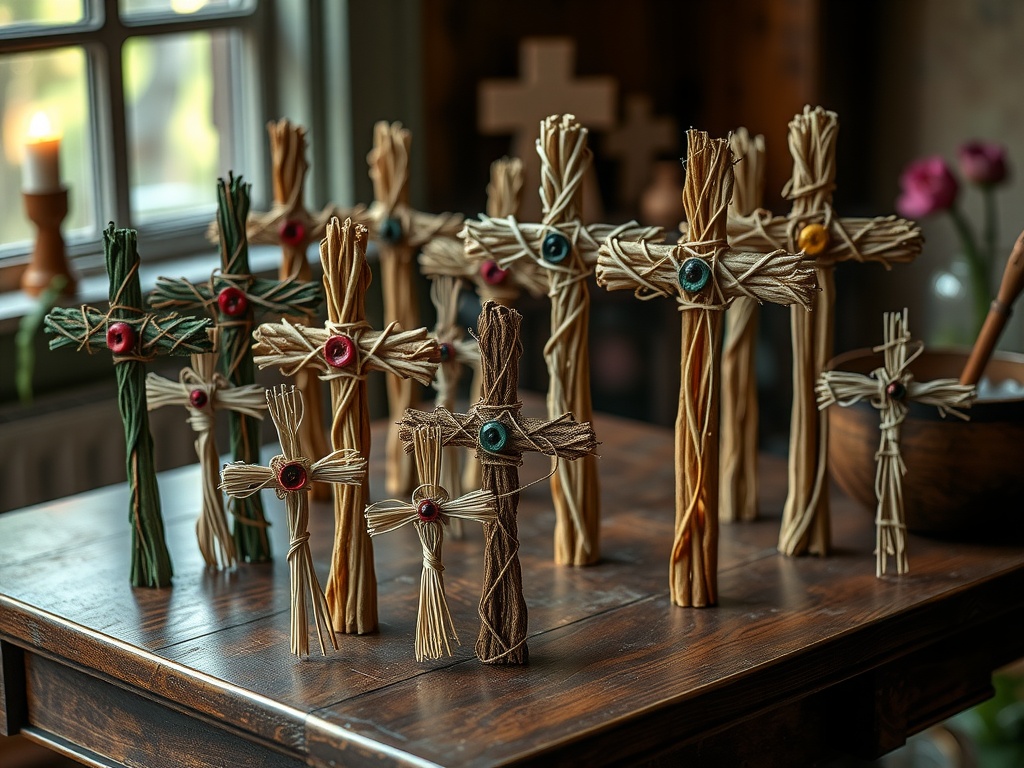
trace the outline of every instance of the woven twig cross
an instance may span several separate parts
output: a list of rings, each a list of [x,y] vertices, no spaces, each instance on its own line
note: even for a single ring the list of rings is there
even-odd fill
[[[392,500],[375,503],[365,510],[370,536],[389,532],[409,523],[414,525],[422,547],[423,558],[416,629],[415,652],[417,661],[440,658],[443,652],[451,656],[450,638],[459,641],[445,596],[441,555],[445,526],[456,520],[468,520],[490,525],[495,519],[495,494],[488,490],[477,490],[452,499],[441,481],[442,451],[441,428],[435,424],[416,428],[413,434],[414,456],[420,484],[413,493],[411,503]]]
[[[278,497],[285,500],[290,542],[287,558],[290,566],[291,600],[290,647],[293,654],[303,656],[309,654],[307,613],[304,593],[309,590],[314,621],[322,654],[326,655],[326,639],[337,651],[338,645],[331,626],[330,610],[316,574],[308,541],[308,492],[311,483],[318,482],[353,485],[362,483],[366,470],[366,461],[356,450],[337,450],[315,461],[301,455],[298,432],[303,415],[301,392],[294,387],[283,385],[267,392],[267,404],[279,436],[282,453],[272,458],[268,466],[237,463],[226,465],[222,470],[222,489],[230,496],[244,499],[266,488],[274,489]]]
[[[835,370],[822,372],[816,388],[819,408],[823,409],[834,404],[844,407],[866,400],[879,411],[881,436],[876,458],[876,576],[885,574],[888,556],[894,556],[898,575],[906,573],[909,568],[907,559],[902,484],[902,477],[906,472],[900,449],[900,431],[910,403],[915,402],[936,407],[942,416],[950,414],[966,420],[968,416],[958,409],[971,406],[976,394],[974,386],[959,384],[956,379],[940,379],[927,382],[915,382],[909,368],[923,350],[921,342],[911,342],[907,322],[907,309],[901,313],[886,313],[884,343],[873,351],[884,353],[884,365],[867,376],[855,373]]]

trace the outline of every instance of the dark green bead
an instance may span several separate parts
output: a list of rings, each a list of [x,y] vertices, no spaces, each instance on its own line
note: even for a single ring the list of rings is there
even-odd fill
[[[402,238],[402,231],[401,222],[395,218],[387,218],[380,224],[379,235],[380,239],[389,243],[396,243]]]
[[[702,259],[695,257],[690,257],[682,265],[679,270],[678,276],[681,287],[686,291],[690,293],[695,293],[701,291],[707,284],[711,276],[711,269],[707,262]]]
[[[550,263],[557,264],[562,262],[568,257],[571,251],[571,246],[569,240],[561,232],[553,231],[546,235],[542,244],[542,257]]]
[[[498,453],[506,446],[508,439],[508,433],[505,426],[497,421],[489,421],[482,425],[478,434],[478,440],[481,447],[486,451],[490,453]]]

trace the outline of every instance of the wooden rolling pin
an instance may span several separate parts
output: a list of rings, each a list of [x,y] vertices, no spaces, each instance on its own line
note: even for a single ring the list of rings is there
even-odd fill
[[[1017,238],[1008,260],[996,298],[992,302],[991,307],[966,364],[960,378],[960,384],[976,385],[981,378],[990,357],[1012,311],[1012,306],[1024,287],[1024,231]]]

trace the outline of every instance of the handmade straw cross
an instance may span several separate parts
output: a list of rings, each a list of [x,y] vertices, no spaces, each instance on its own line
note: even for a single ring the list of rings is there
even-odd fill
[[[234,566],[237,558],[236,549],[227,520],[222,496],[219,490],[220,460],[215,433],[216,413],[222,410],[235,411],[261,420],[266,407],[265,390],[261,385],[232,386],[222,374],[216,371],[218,353],[191,355],[191,367],[183,368],[176,382],[153,373],[147,375],[145,382],[149,411],[167,405],[184,406],[188,412],[188,422],[196,433],[195,447],[199,461],[202,486],[201,510],[196,526],[199,548],[207,567],[214,569]]]
[[[369,210],[371,235],[378,245],[382,280],[384,322],[411,328],[421,325],[416,287],[415,252],[434,238],[454,238],[462,226],[462,214],[443,213],[436,215],[416,211],[409,203],[409,176],[411,133],[400,124],[381,121],[374,126],[374,146],[367,158],[375,199]],[[387,435],[385,476],[387,493],[394,495],[407,495],[415,486],[412,462],[402,449],[394,423],[400,419],[406,408],[416,407],[420,398],[412,380],[391,377],[386,381],[392,422]]]
[[[512,306],[523,288],[536,296],[543,294],[547,287],[546,274],[531,260],[520,260],[515,268],[504,269],[491,259],[480,262],[467,257],[463,239],[439,238],[426,243],[419,257],[421,271],[429,277],[449,276],[470,281],[475,287],[481,302],[490,299],[506,306]],[[491,163],[486,206],[487,217],[498,218],[517,215],[523,187],[523,170],[521,159],[504,157]],[[462,479],[462,488],[480,487],[480,464],[475,461],[468,461]],[[480,398],[482,383],[479,365],[475,366],[470,391],[470,403]]]
[[[330,384],[333,416],[331,430],[332,448],[357,451],[368,460],[371,440],[366,381],[370,371],[383,371],[391,378],[409,378],[427,385],[433,380],[440,358],[439,347],[424,327],[405,331],[394,321],[378,333],[365,321],[365,295],[372,275],[365,259],[367,228],[348,220],[343,224],[332,218],[320,247],[328,318],[324,326],[309,327],[284,321],[260,325],[253,334],[255,362],[261,369],[275,365],[288,377],[307,370]],[[368,480],[357,486],[334,486],[335,537],[327,594],[337,632],[366,634],[377,629],[376,583],[371,542],[365,528],[364,507],[369,498]]]
[[[112,353],[118,389],[118,404],[124,427],[127,457],[126,464],[130,498],[129,509],[132,534],[131,582],[133,586],[163,587],[170,583],[173,572],[165,540],[147,411],[145,383],[145,363],[159,355],[188,355],[211,351],[212,343],[207,334],[210,321],[171,314],[157,315],[144,312],[138,271],[137,234],[133,229],[117,229],[111,223],[103,234],[106,266],[109,278],[109,308],[106,312],[84,305],[77,309],[55,307],[44,319],[44,330],[53,336],[49,344],[50,349],[70,346],[91,353],[104,345]]]
[[[976,394],[974,386],[961,384],[955,379],[940,379],[927,382],[916,382],[910,370],[911,363],[923,352],[922,342],[911,342],[907,321],[907,311],[884,313],[884,343],[873,351],[884,353],[884,365],[867,375],[837,370],[824,371],[819,378],[816,388],[819,409],[835,404],[844,408],[866,399],[880,413],[880,442],[876,457],[875,491],[877,500],[876,515],[876,577],[885,574],[889,555],[894,557],[898,575],[909,571],[906,547],[902,478],[907,471],[900,451],[900,432],[910,404],[914,402],[936,407],[942,416],[950,414],[965,420],[970,418],[959,409],[971,406]]]
[[[594,453],[597,444],[590,423],[577,423],[569,413],[548,421],[522,417],[518,391],[518,370],[522,349],[519,331],[522,317],[514,309],[486,300],[478,322],[483,386],[482,397],[468,414],[453,413],[440,408],[431,413],[407,410],[400,425],[400,436],[410,452],[417,429],[424,426],[439,426],[441,444],[474,448],[481,463],[483,488],[495,494],[495,522],[485,523],[484,575],[479,609],[481,626],[476,645],[476,656],[484,663],[515,665],[527,663],[527,607],[523,595],[517,520],[519,481],[518,470],[525,452],[539,452],[559,459],[576,460]]]
[[[270,460],[269,466],[236,463],[225,465],[221,473],[221,487],[230,497],[247,498],[266,488],[272,488],[280,499],[285,499],[290,541],[287,558],[289,563],[291,592],[290,611],[290,649],[297,657],[309,654],[308,625],[305,594],[308,589],[311,600],[313,617],[322,654],[327,655],[326,639],[336,651],[338,647],[332,628],[330,610],[316,574],[308,541],[308,492],[312,482],[353,485],[361,484],[366,474],[366,461],[357,451],[349,449],[337,450],[316,461],[302,455],[298,431],[303,417],[303,403],[301,392],[292,386],[282,385],[266,392],[268,408],[278,433],[282,452]]]
[[[417,661],[440,658],[443,653],[452,656],[449,638],[459,641],[445,596],[441,555],[445,527],[455,520],[468,520],[492,525],[495,518],[495,499],[492,491],[478,490],[453,498],[442,482],[442,445],[441,428],[436,425],[426,425],[413,430],[413,449],[420,485],[413,491],[411,503],[394,500],[378,502],[368,507],[365,512],[369,533],[373,536],[389,532],[409,523],[414,525],[422,547],[423,559],[414,647]]]
[[[722,380],[721,415],[720,518],[724,521],[748,521],[756,519],[758,513],[757,472],[759,411],[756,371],[757,330],[760,311],[758,301],[746,296],[738,296],[726,311],[721,370]],[[741,126],[730,137],[730,147],[736,160],[733,169],[735,178],[729,216],[749,215],[762,206],[765,181],[765,145],[763,135],[752,136]]]
[[[775,216],[761,208],[748,216],[730,217],[727,236],[735,249],[780,249],[805,252],[815,263],[820,291],[811,314],[794,308],[791,314],[793,346],[793,408],[791,417],[788,495],[783,514],[779,550],[788,555],[827,554],[830,546],[827,478],[827,417],[817,409],[813,390],[818,376],[833,353],[835,298],[834,267],[840,261],[876,262],[889,269],[892,264],[912,261],[921,251],[923,239],[916,223],[892,216],[869,218],[840,218],[831,203],[835,182],[835,145],[839,119],[834,112],[808,106],[790,122],[789,147],[794,160],[793,173],[782,194],[792,201],[792,208],[786,216]]]
[[[464,233],[467,256],[480,262],[488,259],[504,269],[530,261],[546,273],[548,293],[551,303],[551,337],[543,349],[549,373],[548,414],[553,420],[567,411],[588,422],[592,415],[588,343],[589,293],[587,282],[601,242],[610,237],[639,241],[662,238],[661,228],[643,227],[632,221],[618,226],[599,224],[584,225],[581,219],[582,183],[593,156],[587,145],[587,131],[570,115],[555,115],[542,120],[537,148],[541,161],[543,220],[539,223],[523,223],[510,216],[501,220],[482,215],[479,220],[467,220]],[[585,565],[599,560],[600,493],[595,458],[585,456],[580,462],[559,462],[550,484],[556,513],[555,561],[562,564]]]
[[[230,176],[218,182],[218,228],[222,270],[214,273],[206,284],[193,284],[185,279],[159,278],[148,302],[154,307],[208,312],[216,319],[219,332],[220,371],[232,386],[247,386],[255,383],[255,373],[251,349],[251,335],[257,313],[277,316],[297,313],[310,314],[318,308],[322,300],[318,284],[291,277],[283,280],[257,279],[251,273],[245,227],[248,212],[250,186],[239,177]],[[266,519],[259,495],[230,500],[230,510],[234,518],[234,536],[239,560],[251,562],[263,562],[271,558]],[[260,459],[260,422],[246,412],[229,411],[231,452],[235,461],[254,463]]]
[[[682,204],[689,224],[688,241],[673,245],[628,242],[609,237],[598,253],[597,282],[610,290],[632,289],[637,299],[674,298],[682,320],[681,382],[676,428],[676,510],[675,537],[670,564],[671,599],[679,606],[704,606],[716,603],[719,499],[719,444],[718,439],[720,344],[722,313],[736,297],[746,296],[754,300],[809,307],[815,288],[813,267],[802,263],[802,254],[777,250],[770,253],[748,253],[731,248],[726,239],[726,216],[732,188],[731,153],[726,140],[711,140],[705,132],[688,131],[688,151]]]

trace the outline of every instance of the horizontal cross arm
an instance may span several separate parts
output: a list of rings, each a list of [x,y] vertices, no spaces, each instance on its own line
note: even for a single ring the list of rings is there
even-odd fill
[[[661,227],[645,226],[631,220],[622,224],[614,225],[597,223],[586,225],[581,232],[578,243],[578,247],[585,261],[592,265],[596,263],[600,246],[610,238],[637,242],[641,241],[660,242],[664,240],[665,233]]]
[[[215,294],[209,282],[197,284],[192,283],[185,278],[176,278],[158,277],[154,289],[146,299],[153,309],[206,310],[216,298]]]
[[[418,258],[422,273],[428,277],[447,276],[462,278],[470,278],[476,273],[477,269],[466,257],[464,245],[462,239],[440,238],[428,243],[424,246]]]
[[[90,352],[100,348],[106,348],[108,325],[112,322],[125,323],[134,331],[138,339],[136,346],[124,356],[141,359],[148,359],[160,355],[171,355],[182,356],[213,351],[213,343],[209,337],[210,320],[206,318],[196,318],[174,314],[159,316],[139,313],[136,317],[112,318],[92,307],[84,306],[77,308],[55,308],[44,318],[44,330],[53,336],[49,343],[50,350],[72,345]]]
[[[272,315],[304,314],[313,315],[323,302],[323,291],[320,283],[315,281],[255,279],[247,292],[248,297],[258,310]]]

